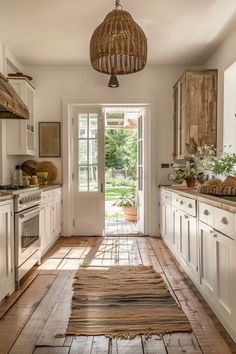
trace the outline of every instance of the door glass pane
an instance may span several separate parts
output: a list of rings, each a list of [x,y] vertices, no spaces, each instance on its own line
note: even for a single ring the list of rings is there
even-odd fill
[[[78,121],[79,129],[79,138],[87,138],[88,121],[88,115],[86,114],[79,114],[79,123]]]
[[[88,167],[86,166],[80,166],[79,169],[79,191],[88,191]]]
[[[96,114],[90,114],[89,117],[89,138],[97,138],[98,122],[98,115]]]
[[[83,165],[88,163],[88,159],[87,146],[87,140],[79,140],[79,165]]]
[[[97,164],[98,158],[98,144],[97,140],[89,140],[89,164]]]
[[[89,169],[89,190],[92,191],[98,191],[98,167],[96,166],[90,166]]]

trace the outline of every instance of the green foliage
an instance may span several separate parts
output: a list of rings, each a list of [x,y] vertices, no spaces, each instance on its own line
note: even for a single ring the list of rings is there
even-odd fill
[[[130,187],[106,187],[106,191],[105,198],[106,201],[114,201],[120,197],[123,193],[125,195],[133,193],[132,192],[132,188]]]
[[[183,176],[182,176],[185,181],[195,180],[197,176],[197,169],[195,155],[190,154],[186,154],[185,156],[185,160],[186,166],[184,171]]]
[[[213,146],[208,146],[206,145],[202,148],[197,149],[199,154],[200,152],[201,163],[204,168],[209,170],[213,172],[214,174],[218,175],[222,175],[226,176],[231,175],[236,175],[236,168],[235,170],[236,162],[236,154],[234,153],[228,153],[226,152],[218,156],[216,156],[216,151]],[[226,148],[231,148],[231,144],[230,146],[223,146]]]
[[[130,177],[135,178],[136,174],[137,164],[137,132],[133,130],[132,131],[128,130],[106,130],[105,139],[105,163],[106,169],[112,168],[117,169],[127,169]]]
[[[113,205],[114,206],[116,206],[124,208],[132,207],[136,206],[135,193],[135,188],[131,188],[133,189],[128,193],[122,193],[122,195],[117,199]]]

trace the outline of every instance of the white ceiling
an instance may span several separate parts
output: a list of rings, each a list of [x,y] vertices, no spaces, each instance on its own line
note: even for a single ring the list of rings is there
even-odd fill
[[[84,65],[89,64],[89,43],[91,35],[96,26],[100,23],[108,12],[114,8],[114,0],[0,0],[0,43],[5,44],[18,58],[23,64],[36,65]],[[134,18],[141,26],[147,35],[149,48],[148,57],[148,63],[156,65],[190,65],[201,64],[210,54],[226,33],[234,24],[236,12],[236,0],[122,0],[123,7],[132,14]]]

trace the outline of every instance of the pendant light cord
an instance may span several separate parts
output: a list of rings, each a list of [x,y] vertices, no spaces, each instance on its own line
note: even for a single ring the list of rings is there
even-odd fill
[[[116,0],[115,3],[115,9],[118,10],[122,10],[123,8],[120,2],[120,0]]]

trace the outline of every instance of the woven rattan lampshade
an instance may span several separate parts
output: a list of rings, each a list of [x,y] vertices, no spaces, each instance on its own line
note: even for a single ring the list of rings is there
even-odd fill
[[[96,70],[103,73],[113,75],[123,75],[137,72],[143,69],[147,61],[147,39],[142,29],[133,19],[129,12],[123,10],[118,1],[116,1],[116,8],[107,15],[104,20],[95,30],[91,38],[90,45],[90,56],[92,67]]]

